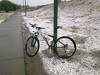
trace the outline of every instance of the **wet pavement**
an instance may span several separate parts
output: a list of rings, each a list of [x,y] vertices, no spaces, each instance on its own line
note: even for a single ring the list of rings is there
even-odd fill
[[[20,29],[21,23],[21,16],[18,14],[14,14],[16,15],[10,16],[12,17],[5,22],[1,24],[0,25],[0,75],[25,75],[24,59],[23,48],[22,42],[21,27]]]

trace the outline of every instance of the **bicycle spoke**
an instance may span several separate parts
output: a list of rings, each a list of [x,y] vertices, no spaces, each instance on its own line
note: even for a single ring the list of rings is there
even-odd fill
[[[39,49],[39,40],[37,38],[29,37],[27,41],[25,49],[26,49],[26,52],[29,57],[35,56],[37,53]]]
[[[62,57],[66,58],[64,57],[70,57],[75,53],[76,49],[76,45],[74,41],[72,41],[74,40],[68,37],[64,37],[66,36],[58,38],[56,43],[55,47],[57,47],[57,51],[56,52],[58,56],[64,58]]]

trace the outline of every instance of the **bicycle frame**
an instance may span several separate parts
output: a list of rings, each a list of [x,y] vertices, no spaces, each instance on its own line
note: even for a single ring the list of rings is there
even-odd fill
[[[54,42],[54,36],[47,34],[41,32],[41,29],[46,29],[41,27],[36,27],[36,24],[33,25],[33,24],[29,24],[32,25],[33,28],[35,27],[37,31],[35,31],[35,33],[32,33],[32,36],[34,36],[34,37],[38,37],[39,33],[41,37],[43,38],[43,39],[46,43],[48,46],[49,49],[51,46],[53,46],[53,42]],[[49,44],[49,41],[47,39],[44,35],[47,35],[48,37],[51,37],[52,39]],[[57,29],[62,28],[61,26],[57,26]],[[34,32],[34,31],[33,31]],[[44,35],[43,34],[44,34]],[[61,42],[60,43],[61,43]]]
[[[49,35],[47,35],[47,34],[43,33],[40,30],[38,32],[46,43],[48,45],[48,48],[50,48],[52,43],[49,43],[48,39],[44,35],[47,35],[48,37],[50,37]],[[51,37],[53,42],[53,37]],[[50,42],[52,42],[50,41]],[[44,35],[43,34],[44,34]]]
[[[36,26],[36,24],[30,24],[33,28],[36,28],[36,31],[34,31],[31,33],[33,37],[38,37],[39,34],[43,38],[47,45],[48,45],[48,48],[50,48],[52,43],[49,43],[49,41],[47,39],[44,35],[46,35],[52,38],[52,41],[53,41],[53,37],[50,35],[41,32],[41,29],[45,29],[46,28],[38,27]],[[34,33],[33,33],[34,32]],[[44,34],[44,35],[43,34]],[[31,35],[30,36],[31,36]]]
[[[43,33],[39,29],[37,33],[40,34],[43,39],[46,43],[48,46],[49,49],[51,46],[53,46],[53,36]],[[52,38],[52,40],[50,41],[51,43],[48,42],[47,38],[44,35],[46,35]],[[59,43],[61,43],[63,45],[64,48],[66,45],[64,45],[60,40]],[[62,48],[61,46],[60,48]],[[44,34],[44,35],[43,34]]]

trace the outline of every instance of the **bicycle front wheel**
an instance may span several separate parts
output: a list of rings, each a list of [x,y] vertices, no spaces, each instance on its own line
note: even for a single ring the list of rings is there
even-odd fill
[[[58,57],[63,58],[69,58],[74,55],[74,54],[76,51],[76,44],[73,39],[67,36],[63,36],[59,38],[58,38],[54,46],[55,49],[56,47],[55,51],[56,49],[55,53],[56,53]]]
[[[37,37],[34,37],[32,36],[28,38],[25,46],[26,53],[29,57],[33,57],[34,56],[38,53],[40,44],[39,45],[39,41]]]

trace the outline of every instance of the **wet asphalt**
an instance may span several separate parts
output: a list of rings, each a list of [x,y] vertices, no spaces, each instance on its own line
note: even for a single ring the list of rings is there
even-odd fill
[[[24,55],[22,41],[21,30],[21,26],[20,28],[21,24],[21,18],[20,14],[15,14],[13,15],[6,21],[0,24],[0,75],[25,75],[25,70],[24,59]]]
[[[27,37],[27,35],[26,37],[27,33],[25,29],[24,32],[23,32],[22,23],[22,18],[20,14],[21,13],[17,13],[17,14],[12,15],[8,20],[0,24],[0,75],[48,75],[45,71],[43,67],[43,64],[39,55],[34,56],[36,57],[31,58],[26,55],[25,54],[24,45],[26,41]],[[23,38],[22,36],[24,34]]]

